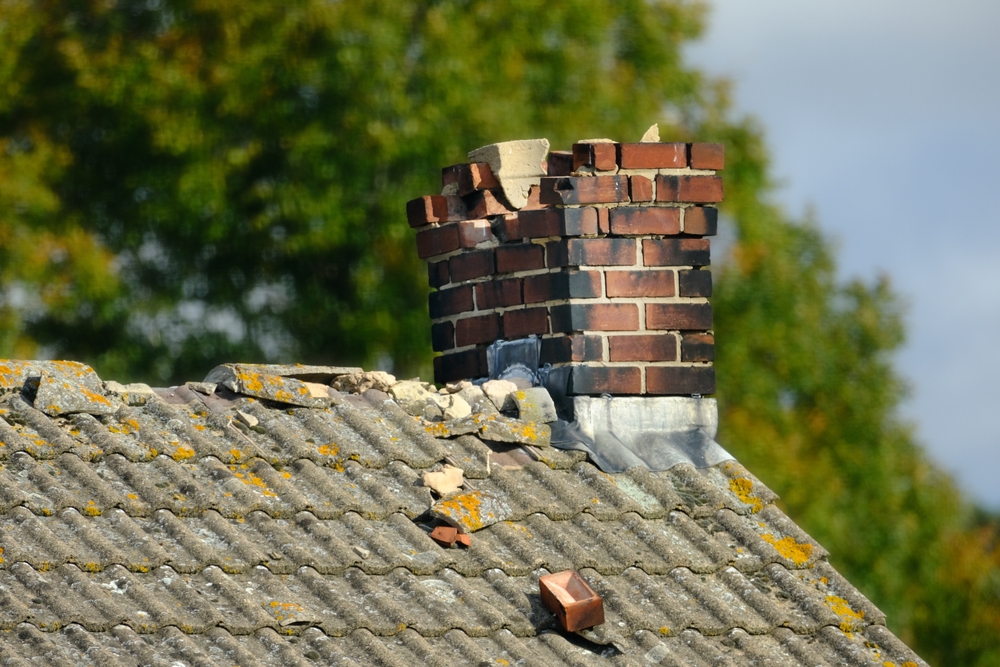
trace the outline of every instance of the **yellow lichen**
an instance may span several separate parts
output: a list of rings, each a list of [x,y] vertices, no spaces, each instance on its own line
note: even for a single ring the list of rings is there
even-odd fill
[[[462,523],[466,531],[473,532],[484,526],[480,513],[480,508],[482,501],[482,493],[478,490],[460,494],[438,503],[436,508]]]
[[[89,400],[94,403],[110,406],[111,404],[109,400],[103,396],[89,390],[85,388],[81,387],[80,390],[83,395]]]
[[[659,634],[662,636],[669,636],[670,634],[670,629],[666,626],[662,626],[659,630]]]
[[[853,610],[847,600],[838,596],[831,595],[826,597],[825,601],[827,605],[832,611],[843,619],[840,625],[840,630],[846,633],[859,629],[865,614],[863,611],[857,611]]]
[[[195,456],[195,452],[192,448],[185,446],[181,446],[173,453],[172,458],[176,461],[180,461],[189,459]]]
[[[83,512],[91,516],[101,516],[101,510],[97,507],[95,502],[92,500],[87,502],[87,506],[83,508]]]
[[[339,452],[339,448],[335,443],[331,443],[318,447],[318,453],[329,456],[336,456]]]
[[[424,427],[427,433],[437,438],[445,438],[449,436],[450,432],[447,426],[441,422],[435,422],[426,425]]]
[[[735,478],[730,480],[729,486],[731,491],[738,497],[741,502],[751,506],[751,513],[758,513],[763,507],[763,503],[761,499],[753,495],[753,482],[746,478]]]
[[[762,534],[761,537],[775,548],[779,554],[800,566],[807,562],[812,552],[813,546],[808,543],[798,543],[791,537],[786,537],[779,539],[770,534]]]
[[[258,476],[249,472],[245,475],[238,473],[234,475],[246,485],[259,487],[264,495],[268,497],[275,497],[278,495],[270,490],[265,482]]]

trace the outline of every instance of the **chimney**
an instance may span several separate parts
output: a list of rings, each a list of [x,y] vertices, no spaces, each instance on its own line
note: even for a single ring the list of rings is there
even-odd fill
[[[419,257],[428,261],[433,348],[442,354],[433,361],[438,384],[490,376],[497,377],[498,341],[522,341],[532,350],[544,384],[563,396],[688,396],[714,393],[712,313],[708,299],[712,290],[708,236],[715,235],[723,185],[716,171],[724,166],[722,144],[641,142],[619,143],[601,139],[574,143],[571,152],[549,151],[547,140],[507,142],[471,151],[470,162],[443,168],[443,193],[409,201],[406,215],[416,234]]]

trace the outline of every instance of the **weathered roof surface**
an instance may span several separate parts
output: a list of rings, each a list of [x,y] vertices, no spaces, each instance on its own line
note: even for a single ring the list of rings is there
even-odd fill
[[[574,452],[490,442],[469,434],[445,439],[449,431],[411,416],[380,391],[363,396],[334,393],[315,408],[283,404],[221,390],[210,396],[183,386],[125,403],[123,391],[102,394],[113,410],[75,405],[73,413],[48,414],[33,403],[45,380],[23,390],[0,365],[7,392],[0,400],[0,657],[3,665],[604,665],[924,665],[885,627],[883,614],[829,565],[826,552],[776,507],[774,494],[735,461],[700,470],[682,464],[659,474],[637,469],[609,476]],[[487,498],[500,520],[473,532],[471,549],[442,548],[428,537],[433,499],[420,474],[445,461],[465,469],[465,497]],[[538,576],[576,568],[604,599],[607,623],[580,635],[565,635],[539,600]],[[466,505],[465,525],[476,529],[480,508]]]

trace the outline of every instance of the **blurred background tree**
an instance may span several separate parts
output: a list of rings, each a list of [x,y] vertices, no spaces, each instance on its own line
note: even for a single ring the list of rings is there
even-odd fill
[[[724,141],[727,149],[725,214],[737,239],[717,276],[718,368],[724,444],[784,498],[784,507],[832,552],[832,562],[889,614],[890,626],[931,661],[952,665],[1000,665],[1000,571],[996,520],[975,511],[928,461],[895,411],[904,391],[890,361],[903,336],[900,304],[886,281],[838,283],[829,243],[810,223],[789,220],[774,203],[761,131],[731,111],[724,82],[707,79],[683,63],[681,48],[701,32],[704,6],[682,0],[452,0],[231,2],[226,0],[0,0],[0,356],[73,358],[90,363],[105,377],[161,385],[199,378],[219,361],[345,362],[428,376],[430,353],[425,274],[403,214],[405,200],[438,190],[440,167],[465,160],[466,151],[496,141],[545,136],[558,148],[592,135],[634,140],[655,120],[666,138]]]

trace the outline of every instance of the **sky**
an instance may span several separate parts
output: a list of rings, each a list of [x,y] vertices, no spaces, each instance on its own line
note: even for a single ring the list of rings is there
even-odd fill
[[[754,115],[763,125],[773,160],[773,173],[782,185],[775,197],[794,217],[810,212],[837,247],[841,277],[871,280],[884,273],[908,305],[908,339],[895,364],[912,389],[902,415],[916,425],[918,439],[936,461],[952,473],[971,498],[992,509],[1000,511],[1000,187],[1000,3],[995,0],[840,0],[834,3],[809,0],[712,0],[705,37],[687,49],[688,61],[710,74],[732,79],[737,111]]]

